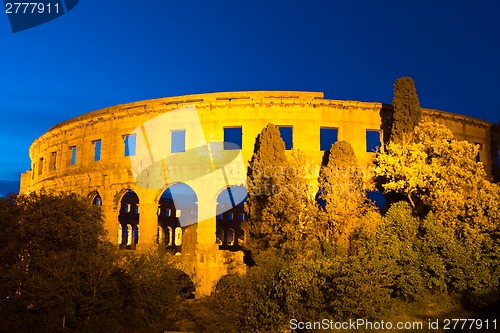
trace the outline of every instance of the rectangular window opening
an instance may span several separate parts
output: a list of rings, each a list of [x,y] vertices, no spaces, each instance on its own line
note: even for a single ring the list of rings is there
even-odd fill
[[[291,150],[293,147],[293,127],[291,126],[278,126],[278,128],[280,132],[281,137],[285,144],[285,149],[287,150]]]
[[[174,153],[181,152],[185,152],[185,130],[174,130],[172,131],[171,132],[171,152]]]
[[[75,146],[71,146],[70,149],[71,158],[70,163],[72,166],[76,165],[77,161],[77,147]]]
[[[366,133],[366,152],[376,152],[379,147],[380,149],[381,144],[380,135],[380,131],[378,130],[368,130],[367,128]]]
[[[329,151],[332,145],[333,144],[338,141],[338,128],[326,128],[322,127],[321,129],[320,127],[320,150],[323,151]]]
[[[43,157],[39,159],[38,171],[38,175],[42,175],[43,171],[44,162],[44,158]]]
[[[92,142],[94,146],[94,161],[100,161],[101,155],[101,140],[96,140]]]
[[[135,156],[136,154],[136,134],[131,134],[129,135],[125,135],[124,138],[124,156]]]
[[[57,152],[52,152],[50,158],[50,170],[52,171],[57,170]]]
[[[224,150],[241,150],[242,148],[242,127],[226,127],[228,128],[224,128]]]

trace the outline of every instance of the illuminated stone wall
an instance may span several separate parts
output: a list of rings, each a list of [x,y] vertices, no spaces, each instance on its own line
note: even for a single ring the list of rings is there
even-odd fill
[[[368,178],[375,153],[366,151],[366,130],[381,131],[384,115],[390,114],[390,107],[374,102],[341,101],[323,99],[323,93],[309,92],[289,92],[261,91],[205,94],[156,99],[119,105],[92,112],[58,124],[33,142],[29,151],[32,169],[21,175],[21,193],[43,189],[55,191],[70,191],[94,199],[97,192],[100,197],[109,239],[117,245],[120,240],[118,219],[122,197],[129,190],[133,190],[139,198],[139,237],[136,249],[143,251],[156,241],[158,234],[158,203],[168,184],[160,188],[145,188],[137,185],[129,156],[125,156],[124,138],[143,124],[157,117],[184,107],[196,107],[203,133],[190,133],[190,123],[186,124],[186,145],[197,146],[193,139],[202,137],[207,142],[224,142],[224,127],[242,127],[242,158],[247,167],[254,150],[255,138],[269,122],[279,126],[291,126],[293,134],[293,149],[298,149],[305,154],[311,185],[315,183],[324,152],[320,150],[320,128],[337,128],[338,140],[349,140],[355,150],[359,165]],[[197,197],[198,214],[210,217],[184,228],[180,259],[185,271],[193,277],[199,294],[208,294],[221,276],[233,272],[244,272],[243,253],[239,251],[220,250],[216,242],[216,216],[217,196],[225,187],[211,188],[211,194],[207,196],[202,184],[194,186],[193,190]],[[452,130],[457,138],[482,145],[480,155],[488,173],[492,174],[491,148],[491,124],[480,120],[439,111],[424,109],[424,118],[443,124]],[[96,143],[100,145],[100,159],[95,161]],[[171,142],[165,142],[165,147],[169,147]]]

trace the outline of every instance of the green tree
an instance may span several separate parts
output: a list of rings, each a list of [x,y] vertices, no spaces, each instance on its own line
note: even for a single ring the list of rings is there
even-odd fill
[[[285,155],[285,147],[278,130],[274,125],[269,124],[257,138],[256,149],[251,161],[248,179],[249,197],[246,204],[246,208],[249,216],[250,234],[250,247],[257,252],[267,250],[273,250],[285,255],[296,255],[302,252],[306,243],[307,231],[314,220],[316,210],[311,193],[307,185],[305,172],[303,168],[304,164],[303,154],[293,151],[290,162]]]
[[[281,176],[275,183],[273,192],[269,197],[261,213],[261,217],[263,221],[261,229],[263,238],[265,240],[266,248],[276,249],[280,254],[293,257],[306,255],[314,245],[310,231],[315,225],[317,213],[317,208],[306,182],[306,177],[303,167],[303,156],[298,152],[293,152],[291,156],[291,161],[284,167]]]
[[[167,322],[172,311],[192,290],[192,282],[169,263],[169,257],[154,252],[145,255],[119,252],[105,237],[100,209],[74,194],[49,194],[43,193],[19,196],[14,200],[0,200],[0,230],[5,231],[1,235],[3,243],[0,249],[0,263],[2,270],[0,277],[0,309],[3,317],[2,328],[6,331],[58,331],[61,327],[86,332],[101,332],[114,331],[121,327],[140,327]]]
[[[245,204],[245,208],[248,215],[249,221],[250,237],[256,240],[262,238],[262,226],[264,221],[262,217],[262,211],[265,207],[269,198],[272,194],[283,173],[283,169],[286,165],[285,146],[277,127],[272,124],[268,124],[257,137],[252,158],[248,170],[247,184],[248,186],[248,199]]]
[[[478,147],[465,141],[455,140],[451,132],[444,126],[431,123],[421,123],[415,130],[415,141],[406,145],[391,142],[377,157],[375,173],[386,181],[381,185],[386,192],[401,194],[410,204],[413,217],[393,218],[391,223],[387,224],[388,218],[384,218],[386,226],[402,224],[405,220],[418,222],[412,224],[411,241],[403,243],[391,240],[395,251],[399,256],[392,256],[398,263],[405,258],[400,256],[405,253],[398,247],[411,246],[407,254],[407,258],[420,258],[418,265],[414,262],[405,269],[412,269],[411,282],[399,281],[399,290],[406,296],[418,295],[422,285],[429,290],[435,290],[459,292],[479,301],[478,295],[493,292],[498,286],[499,252],[500,247],[496,237],[500,229],[500,210],[497,203],[500,198],[500,187],[488,181],[482,163],[474,161]],[[420,272],[420,276],[414,274],[416,267]]]
[[[257,265],[250,268],[245,276],[236,278],[238,285],[224,285],[234,289],[217,291],[215,298],[227,306],[228,300],[235,300],[242,310],[232,312],[239,316],[233,319],[238,322],[238,331],[281,332],[287,329],[291,317],[301,321],[309,321],[313,318],[329,318],[340,321],[355,317],[360,318],[380,319],[382,309],[389,307],[392,278],[387,265],[380,261],[377,251],[374,230],[358,229],[353,240],[358,251],[355,255],[331,257],[319,255],[315,258],[299,258],[293,261],[278,257],[267,256],[262,258]]]
[[[2,285],[2,307],[13,321],[4,323],[13,330],[57,330],[65,321],[65,326],[77,328],[90,327],[97,323],[101,329],[108,324],[116,324],[111,320],[103,321],[101,315],[117,305],[113,301],[119,299],[119,291],[112,282],[115,271],[113,263],[113,250],[105,238],[100,209],[73,195],[33,194],[26,196],[18,196],[15,201],[3,206],[0,219],[10,230],[9,238],[5,240],[1,255],[5,265],[1,278],[12,282]]]
[[[499,196],[499,186],[487,181],[485,171],[482,163],[476,163],[475,158],[478,151],[478,147],[465,141],[455,140],[452,133],[445,126],[432,123],[423,123],[415,129],[415,141],[407,145],[391,143],[377,156],[375,174],[385,181],[381,186],[386,193],[395,193],[403,195],[410,203],[415,212],[424,217],[429,210],[434,211],[438,218],[449,223],[455,223],[457,216],[471,223],[480,223],[482,227],[491,231],[497,227],[497,222],[500,217],[500,212],[496,205],[488,205]]]
[[[457,293],[476,304],[484,305],[492,301],[484,295],[494,295],[498,289],[499,249],[491,237],[475,233],[474,243],[470,243],[471,237],[464,238],[464,233],[444,224],[431,212],[424,218],[413,216],[411,208],[408,203],[400,201],[393,204],[384,217],[381,225],[377,231],[378,245],[378,252],[394,276],[393,283],[391,287],[393,295],[405,300],[413,301],[434,292],[442,292]]]
[[[355,154],[351,144],[345,141],[340,141],[333,144],[329,153],[327,165],[320,170],[319,180],[320,192],[320,199],[325,202],[324,213],[321,219],[317,224],[317,234],[321,241],[335,244],[337,254],[347,251],[349,245],[349,241],[355,229],[359,227],[366,222],[375,224],[378,219],[378,214],[368,200],[364,187],[363,174],[359,171]]]
[[[398,143],[409,143],[413,138],[414,128],[418,125],[422,117],[422,113],[415,87],[414,80],[410,77],[399,77],[394,84],[394,96],[392,104],[394,109],[393,116],[393,121],[391,131],[391,141]]]
[[[178,329],[171,324],[178,319],[179,315],[176,311],[182,301],[189,297],[194,290],[194,285],[187,275],[178,269],[171,263],[173,257],[160,249],[152,247],[146,254],[137,254],[133,252],[126,252],[116,264],[122,271],[123,304],[122,313],[127,314],[126,327],[164,327],[174,330]]]
[[[421,271],[423,259],[420,252],[419,233],[420,220],[414,216],[411,208],[407,202],[402,201],[392,204],[384,216],[381,224],[377,230],[378,248],[378,252],[393,275],[392,294],[401,299],[410,301],[417,300],[427,293],[427,285]]]

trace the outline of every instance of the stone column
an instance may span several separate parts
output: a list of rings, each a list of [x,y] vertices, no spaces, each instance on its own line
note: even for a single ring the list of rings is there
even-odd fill
[[[113,203],[112,199],[105,197],[101,196],[102,200],[102,204],[101,208],[104,216],[104,228],[107,232],[107,237],[113,245],[118,245],[118,236],[119,222],[118,218],[119,212],[119,208],[115,207],[114,203]]]
[[[217,248],[215,243],[216,221],[216,201],[210,200],[208,196],[203,198],[199,198],[198,205],[198,216],[208,216],[208,218],[202,221],[198,221],[197,234],[197,241],[199,249],[214,250],[212,249]]]
[[[218,262],[217,257],[219,252],[215,237],[216,227],[216,202],[209,199],[209,195],[198,201],[199,216],[209,216],[209,218],[198,222],[197,235],[195,274],[194,281],[196,285],[196,294],[198,297],[208,295],[212,292],[214,285],[224,273],[225,268],[222,262]]]
[[[158,229],[158,222],[157,211],[158,205],[155,201],[154,203],[154,199],[149,196],[144,198],[140,201],[139,208],[140,206],[139,221],[139,240],[136,249],[141,252],[145,252],[151,246],[156,242]]]

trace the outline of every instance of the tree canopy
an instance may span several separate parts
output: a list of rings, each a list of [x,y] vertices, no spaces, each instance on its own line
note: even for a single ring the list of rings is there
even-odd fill
[[[35,332],[57,331],[62,327],[76,331],[99,332],[113,331],[121,327],[139,327],[146,324],[165,323],[168,316],[167,309],[174,307],[176,302],[190,292],[189,280],[167,263],[167,259],[151,253],[144,256],[121,252],[106,239],[100,209],[84,199],[72,194],[50,194],[42,192],[5,200],[0,198],[0,226],[2,241],[0,249],[0,312],[3,318],[2,329],[8,332],[28,331]]]
[[[498,198],[498,185],[487,181],[483,164],[475,160],[478,150],[477,145],[454,139],[453,134],[445,126],[433,123],[423,123],[414,130],[415,141],[407,145],[391,143],[377,156],[375,173],[385,180],[381,187],[388,193],[392,192],[404,195],[417,213],[425,215],[430,209],[441,219],[452,223],[457,218],[471,222],[477,223],[481,222],[485,228],[492,228],[492,221],[500,218],[500,212],[497,205],[486,206]]]

